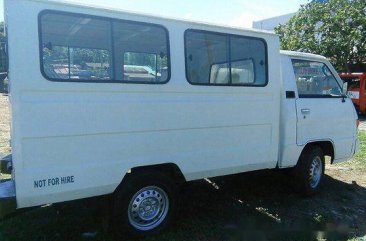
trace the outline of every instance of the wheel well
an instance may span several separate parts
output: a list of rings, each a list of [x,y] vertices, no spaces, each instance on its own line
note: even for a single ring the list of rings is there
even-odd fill
[[[332,142],[330,141],[320,141],[316,142],[308,143],[303,150],[303,152],[309,148],[311,148],[313,146],[319,146],[322,150],[323,151],[325,156],[330,156],[331,158],[331,164],[333,163],[335,155],[334,154],[334,147]]]
[[[180,185],[186,182],[186,180],[180,169],[176,164],[172,163],[166,163],[164,164],[153,165],[147,166],[143,166],[131,168],[125,175],[120,185],[124,183],[130,176],[142,174],[148,172],[157,172],[162,173],[166,175],[174,181],[175,181],[177,185]]]

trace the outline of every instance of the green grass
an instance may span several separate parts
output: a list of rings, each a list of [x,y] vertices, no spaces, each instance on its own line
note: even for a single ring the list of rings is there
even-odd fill
[[[337,166],[344,167],[352,168],[353,169],[357,169],[366,170],[366,132],[362,131],[360,131],[358,135],[358,136],[360,143],[360,149],[352,159],[352,160],[339,164],[337,164]]]
[[[366,132],[360,132],[359,135],[360,145],[360,149],[358,153],[355,156],[352,161],[349,162],[349,164],[355,166],[353,167],[359,168],[366,169]]]

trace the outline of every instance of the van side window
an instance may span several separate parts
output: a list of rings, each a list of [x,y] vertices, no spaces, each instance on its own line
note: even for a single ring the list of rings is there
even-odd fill
[[[199,84],[229,84],[230,80],[229,74],[229,66],[228,39],[226,35],[215,34],[203,32],[187,31],[186,34],[186,55],[188,80],[192,83]]]
[[[168,37],[165,29],[159,26],[136,23],[124,22],[115,22],[113,25],[114,47],[116,76],[117,80],[128,82],[162,83],[168,81],[168,75],[166,74],[168,67]]]
[[[293,59],[292,62],[294,70],[296,82],[298,88],[299,98],[312,98],[322,97],[320,98],[329,97],[342,97],[342,90],[339,84],[336,79],[331,72],[327,65],[323,63],[314,61],[301,60]]]
[[[165,28],[152,24],[97,17],[93,17],[88,15],[65,13],[53,11],[44,11],[40,15],[41,66],[43,74],[48,80],[63,81],[88,82],[113,82],[159,84],[167,82],[170,75],[169,64],[168,34]]]
[[[50,13],[42,14],[41,20],[42,56],[44,73],[49,79],[75,81],[79,80],[102,81],[107,81],[112,79],[111,70],[111,54],[112,48],[110,39],[111,33],[110,22],[105,20],[95,19],[88,17]]]
[[[255,86],[265,86],[267,83],[267,50],[266,43],[261,39],[226,34],[195,30],[187,30],[185,34],[186,66],[186,73],[188,81],[192,84],[205,85]]]
[[[239,85],[245,85],[262,86],[266,85],[267,81],[267,62],[266,57],[267,53],[266,46],[264,40],[251,38],[237,37],[230,37],[230,46],[231,50],[230,54],[231,58],[231,62],[232,84]]]

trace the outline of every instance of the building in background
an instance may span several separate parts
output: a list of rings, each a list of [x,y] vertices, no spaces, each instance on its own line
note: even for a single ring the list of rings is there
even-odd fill
[[[254,21],[252,27],[256,29],[271,31],[274,31],[275,28],[281,24],[285,24],[297,13],[289,13],[291,14],[287,14],[270,18],[258,21]],[[330,0],[313,0],[313,2],[325,3],[329,1]]]
[[[253,28],[257,29],[270,31],[274,31],[275,27],[276,27],[281,24],[286,24],[295,14],[296,13],[292,13],[288,14],[275,17],[253,22]]]

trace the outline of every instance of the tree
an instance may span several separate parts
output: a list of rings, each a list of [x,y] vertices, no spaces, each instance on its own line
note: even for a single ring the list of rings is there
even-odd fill
[[[280,37],[282,49],[314,53],[327,56],[339,71],[349,71],[349,64],[357,65],[366,62],[366,0],[330,0],[325,3],[314,1],[302,6],[299,11],[287,24],[281,25],[274,30]]]

